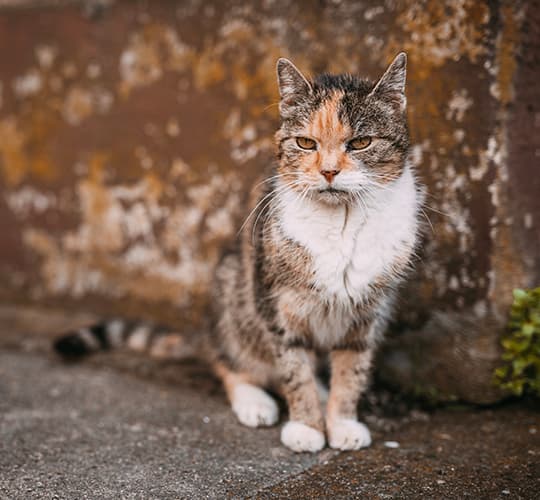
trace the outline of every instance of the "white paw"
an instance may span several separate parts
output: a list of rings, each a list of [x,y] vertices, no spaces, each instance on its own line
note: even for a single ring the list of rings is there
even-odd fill
[[[239,384],[234,388],[232,408],[238,419],[242,424],[250,427],[269,426],[273,425],[278,422],[279,414],[279,410],[277,405],[273,398],[260,388],[249,384]]]
[[[370,446],[371,442],[371,436],[367,427],[362,423],[352,419],[336,419],[328,423],[327,429],[329,440],[329,444],[331,448],[343,450],[357,450],[361,448]]]
[[[325,445],[325,437],[323,433],[298,421],[289,421],[283,426],[281,434],[281,442],[287,447],[296,452],[316,452],[321,450]]]

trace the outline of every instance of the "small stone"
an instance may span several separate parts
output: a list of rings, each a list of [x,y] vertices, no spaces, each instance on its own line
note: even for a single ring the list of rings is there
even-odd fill
[[[505,489],[504,491],[503,489],[501,493],[504,495],[510,495],[510,490]]]
[[[398,442],[394,441],[385,441],[384,444],[385,447],[394,449],[400,447],[400,445]]]
[[[60,396],[61,394],[61,392],[59,388],[58,387],[54,387],[49,391],[49,395],[54,398],[56,398]]]
[[[208,424],[210,422],[210,418],[208,416],[204,416],[202,419],[203,423]]]
[[[447,481],[443,480],[440,479],[436,481],[438,485],[442,485],[446,483],[446,482]]]

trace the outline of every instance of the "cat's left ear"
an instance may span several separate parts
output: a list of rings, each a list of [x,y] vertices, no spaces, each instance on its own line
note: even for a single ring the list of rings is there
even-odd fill
[[[310,84],[307,80],[291,61],[281,57],[277,62],[277,72],[279,91],[281,99],[279,108],[282,116],[287,114],[286,112],[289,108],[293,108],[300,103],[311,93],[312,89]]]
[[[407,56],[403,51],[397,55],[373,89],[370,94],[395,103],[398,104],[400,109],[404,111],[407,103],[405,93]]]

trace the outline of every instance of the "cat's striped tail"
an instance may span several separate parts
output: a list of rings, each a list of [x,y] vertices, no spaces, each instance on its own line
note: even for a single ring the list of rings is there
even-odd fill
[[[120,319],[113,319],[97,323],[68,332],[56,339],[54,343],[54,348],[57,353],[66,358],[76,359],[100,351],[121,348],[125,348],[160,358],[180,359],[196,357],[198,353],[195,345],[189,343],[183,335],[168,328],[145,322],[131,322]]]

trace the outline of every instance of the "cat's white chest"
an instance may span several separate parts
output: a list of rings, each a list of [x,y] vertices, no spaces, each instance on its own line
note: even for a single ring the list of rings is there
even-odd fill
[[[351,301],[360,301],[369,292],[369,284],[391,267],[397,259],[408,259],[416,238],[417,214],[417,196],[412,175],[407,169],[393,187],[382,192],[377,208],[370,211],[367,216],[365,211],[358,207],[350,207],[347,214],[345,206],[328,207],[312,202],[286,204],[283,214],[282,227],[287,236],[301,244],[310,254],[312,263],[313,283],[328,301],[350,305]]]
[[[307,249],[311,257],[311,263],[313,275],[313,284],[328,297],[341,297],[346,293],[351,267],[358,258],[356,250],[358,234],[362,223],[359,213],[350,209],[346,215],[344,206],[329,210],[325,207],[311,207],[311,211],[299,209],[296,214],[287,218],[284,224],[286,233]]]

